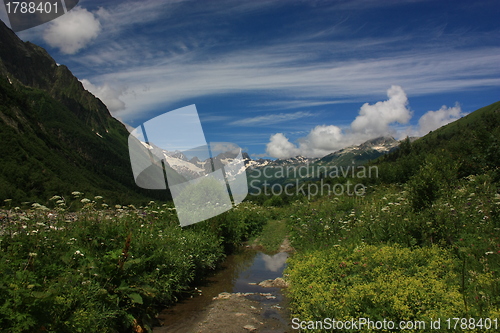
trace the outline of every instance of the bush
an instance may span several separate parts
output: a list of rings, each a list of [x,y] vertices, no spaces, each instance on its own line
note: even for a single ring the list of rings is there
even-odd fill
[[[57,207],[52,210],[43,205],[35,204],[32,209],[24,211],[8,209],[0,212],[0,217],[4,223],[0,229],[0,281],[0,328],[10,332],[130,332],[142,329],[150,332],[157,309],[172,304],[182,293],[189,292],[193,283],[215,268],[224,257],[224,250],[228,244],[239,243],[250,234],[262,228],[266,218],[255,212],[252,205],[244,204],[209,221],[201,222],[185,228],[179,226],[175,213],[175,209],[166,204],[161,206],[152,202],[145,208],[137,209],[133,206],[117,206],[112,210],[95,210],[102,198],[76,200],[84,207],[76,213],[68,213],[65,201],[56,196],[52,200]]]
[[[436,247],[412,249],[386,245],[376,246],[362,245],[353,249],[337,247],[292,257],[285,272],[291,281],[290,295],[293,316],[305,320],[321,320],[325,318],[334,318],[338,320],[351,320],[351,318],[369,318],[373,320],[391,320],[397,323],[403,320],[434,320],[438,318],[459,317],[465,313],[463,298],[459,291],[458,279],[454,271],[454,265],[449,253]]]
[[[439,158],[433,155],[429,155],[425,162],[420,168],[418,172],[407,181],[407,188],[411,205],[415,211],[419,211],[431,206],[434,201],[439,197],[443,189],[448,189],[451,183],[456,179],[458,171],[458,165],[453,161],[443,156]]]

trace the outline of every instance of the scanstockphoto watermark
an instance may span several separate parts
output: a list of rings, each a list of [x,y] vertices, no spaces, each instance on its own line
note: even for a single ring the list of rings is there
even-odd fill
[[[305,321],[298,318],[293,318],[291,328],[295,330],[305,331],[309,330],[350,331],[362,331],[366,330],[377,331],[403,331],[407,330],[422,331],[427,331],[431,330],[436,331],[450,330],[457,331],[475,330],[488,331],[497,331],[499,327],[499,318],[480,317],[478,318],[473,317],[433,318],[426,320],[389,320],[385,319],[379,320],[374,320],[362,317],[363,318],[353,318],[346,320],[337,320],[333,318],[325,318],[315,321],[311,320]]]
[[[426,330],[429,326],[427,322],[422,320],[394,321],[385,319],[381,320],[373,320],[369,318],[352,318],[349,320],[338,320],[331,318],[326,318],[316,321],[303,321],[298,318],[292,318],[292,330],[328,330],[335,331],[333,330],[346,331],[381,330],[385,331],[390,330]],[[430,321],[430,328],[435,330],[437,321]]]
[[[309,199],[314,196],[335,195],[364,196],[366,192],[366,186],[358,180],[365,180],[369,178],[378,178],[378,166],[321,166],[307,164],[299,166],[278,166],[259,168],[251,168],[248,174],[249,182],[249,194],[255,196],[263,194],[267,196],[272,195],[279,196],[283,195],[292,196],[300,195],[307,196]],[[334,182],[335,179],[344,181]],[[287,180],[283,183],[278,180]]]

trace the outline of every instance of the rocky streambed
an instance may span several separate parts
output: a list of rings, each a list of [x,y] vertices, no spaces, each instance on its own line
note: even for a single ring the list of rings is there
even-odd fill
[[[282,276],[289,253],[293,250],[285,239],[278,253],[272,255],[263,253],[255,246],[247,246],[235,255],[228,256],[221,270],[207,280],[203,286],[197,287],[199,293],[163,311],[158,317],[163,326],[154,328],[154,333],[171,332],[180,332],[184,333],[193,332],[201,333],[208,332],[242,333],[249,332],[291,332],[290,321],[287,309],[286,299],[283,292],[287,285]]]

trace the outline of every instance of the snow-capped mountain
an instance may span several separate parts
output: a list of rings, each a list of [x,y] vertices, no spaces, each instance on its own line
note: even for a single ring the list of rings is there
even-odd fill
[[[198,178],[206,175],[218,169],[224,169],[226,176],[229,179],[245,171],[247,167],[247,162],[251,159],[246,152],[239,155],[239,151],[235,152],[227,152],[221,153],[214,157],[203,160],[196,156],[195,156],[190,159],[182,152],[177,150],[172,152],[158,147],[151,143],[141,142],[153,155],[160,160],[163,160],[167,167],[169,167],[185,178],[186,180]],[[240,167],[238,162],[242,162]],[[232,166],[228,168],[227,166]]]
[[[327,164],[332,165],[345,166],[354,164],[355,165],[360,165],[377,158],[380,156],[390,152],[398,147],[400,142],[391,137],[379,137],[367,141],[359,145],[356,145],[344,148],[333,153],[327,155],[318,160],[317,163],[321,165]]]
[[[269,160],[271,159],[262,159],[252,160],[247,153],[241,153],[241,164],[236,163],[239,154],[230,151],[219,154],[212,158],[201,160],[197,157],[193,157],[190,159],[180,151],[167,151],[150,144],[143,142],[143,145],[151,151],[156,157],[165,161],[166,165],[187,179],[199,178],[219,169],[224,169],[226,176],[230,179],[237,175],[242,173],[249,169],[254,170],[272,167],[299,167],[305,165],[309,166],[318,165],[336,165],[340,166],[355,165],[360,165],[389,152],[397,148],[400,142],[391,137],[379,137],[365,142],[360,145],[347,147],[345,148],[320,158],[310,158],[299,156],[283,159]],[[230,165],[234,165],[238,167],[225,168]]]

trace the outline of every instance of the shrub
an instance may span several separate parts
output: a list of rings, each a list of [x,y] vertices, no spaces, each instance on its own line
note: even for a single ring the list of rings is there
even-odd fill
[[[419,170],[407,183],[407,188],[411,205],[415,211],[419,211],[431,206],[434,201],[439,197],[443,189],[447,189],[457,176],[458,165],[449,159],[443,157],[439,158],[433,155],[429,155],[425,163],[421,166]]]
[[[215,268],[224,256],[224,245],[242,241],[250,233],[261,228],[266,219],[255,213],[250,205],[243,204],[238,209],[219,216],[218,220],[201,222],[185,228],[180,227],[174,213],[174,208],[152,202],[145,208],[138,209],[133,206],[116,206],[114,210],[96,211],[97,203],[89,199],[79,199],[84,206],[78,213],[65,213],[62,205],[51,211],[43,205],[35,205],[29,210],[0,210],[0,215],[4,223],[0,228],[0,309],[0,328],[10,332],[126,332],[137,331],[138,326],[150,332],[157,309],[166,306],[176,301],[180,294],[190,290],[193,283]],[[59,197],[54,196],[52,201],[57,201]]]
[[[349,320],[353,318],[369,318],[373,320],[391,320],[395,322],[411,320],[434,320],[438,318],[459,317],[465,313],[463,298],[459,290],[458,280],[454,270],[454,264],[448,252],[437,247],[409,249],[398,246],[380,245],[381,246],[362,245],[353,249],[338,247],[293,256],[285,273],[289,275],[291,285],[289,293],[293,315],[303,320],[311,320],[315,321],[330,318]]]

